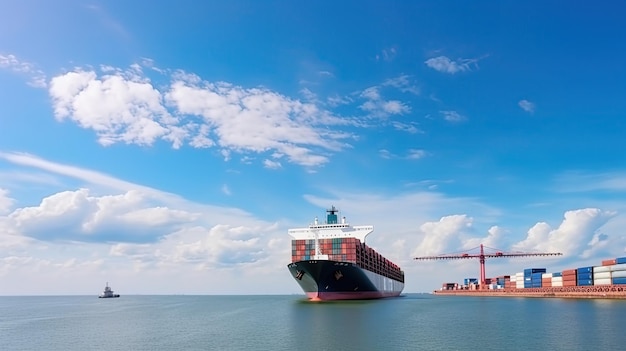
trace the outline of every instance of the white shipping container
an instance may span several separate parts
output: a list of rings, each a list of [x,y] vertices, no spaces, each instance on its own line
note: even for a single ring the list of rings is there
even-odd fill
[[[612,282],[611,278],[604,278],[600,279],[594,279],[593,282],[594,285],[611,285],[612,283]]]
[[[542,275],[542,279],[547,278],[551,278],[553,275],[553,273],[543,273]]]
[[[626,277],[626,270],[620,270],[618,271],[612,271],[611,274],[612,278],[622,278]]]
[[[617,265],[606,266],[611,268],[609,269],[614,272],[617,271],[626,271],[626,264],[615,264]]]
[[[602,272],[594,272],[593,276],[594,280],[597,279],[610,279],[611,277],[611,273],[613,272],[608,271]]]
[[[562,281],[552,281],[552,287],[562,287],[563,285]],[[553,279],[555,278],[554,276]]]
[[[595,273],[606,272],[610,272],[611,270],[611,266],[595,266],[594,265],[593,270],[594,275]]]
[[[555,282],[560,282],[564,281],[562,279],[562,277],[553,277],[552,276],[551,281],[554,285]]]

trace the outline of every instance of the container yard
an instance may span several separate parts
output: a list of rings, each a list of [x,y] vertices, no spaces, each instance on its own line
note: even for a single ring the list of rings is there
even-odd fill
[[[580,267],[550,273],[546,268],[527,268],[522,271],[492,278],[486,278],[482,285],[477,278],[465,278],[462,284],[456,283],[444,283],[439,290],[433,292],[437,295],[489,296],[530,297],[584,298],[626,299],[626,256],[602,261],[600,265]]]

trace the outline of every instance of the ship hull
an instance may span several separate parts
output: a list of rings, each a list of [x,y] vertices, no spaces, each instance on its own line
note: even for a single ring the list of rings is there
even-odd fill
[[[309,299],[326,301],[335,300],[375,299],[399,296],[404,287],[404,283],[361,268],[356,263],[327,260],[308,260],[295,262],[288,265],[289,271]]]

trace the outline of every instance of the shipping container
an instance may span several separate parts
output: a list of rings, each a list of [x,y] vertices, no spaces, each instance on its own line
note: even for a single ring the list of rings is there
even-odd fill
[[[620,270],[618,271],[612,271],[611,273],[611,277],[614,278],[626,278],[626,270]]]
[[[612,278],[612,283],[615,285],[622,285],[626,284],[626,277],[621,277],[619,278]]]
[[[593,267],[591,266],[587,266],[589,267],[583,267],[577,268],[577,274],[586,273],[592,273],[593,271]]]
[[[616,264],[622,264],[626,263],[626,257],[619,257],[621,258],[616,258]]]
[[[604,272],[594,272],[593,277],[594,281],[600,279],[610,279],[612,276],[612,272],[608,271]]]
[[[626,264],[618,264],[610,266],[611,271],[626,271]]]
[[[563,277],[571,275],[575,275],[574,276],[577,274],[577,270],[575,269],[568,269],[570,270],[566,270],[562,271],[562,275]]]
[[[604,260],[601,262],[602,266],[606,266],[615,265],[617,263],[616,260],[617,259],[610,259],[608,260]]]
[[[611,270],[611,266],[609,265],[605,265],[601,266],[595,266],[593,267],[593,271],[594,275],[597,273],[610,272]]]
[[[593,284],[594,286],[599,285],[610,285],[612,284],[612,280],[609,276],[609,278],[597,278],[593,280]]]

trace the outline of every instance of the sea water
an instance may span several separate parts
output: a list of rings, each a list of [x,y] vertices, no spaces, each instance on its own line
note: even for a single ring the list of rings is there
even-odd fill
[[[124,296],[114,299],[99,299],[94,296],[0,297],[0,350],[300,350],[617,350],[622,350],[626,345],[626,301],[610,300],[437,296],[426,294],[407,294],[402,297],[368,301],[310,302],[300,295],[278,296]]]

